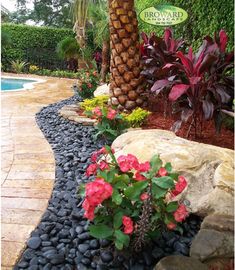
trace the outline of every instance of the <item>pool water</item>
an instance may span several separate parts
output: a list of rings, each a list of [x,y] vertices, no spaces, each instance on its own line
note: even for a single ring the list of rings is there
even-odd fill
[[[28,83],[36,82],[36,80],[23,79],[9,78],[1,78],[1,91],[5,91],[8,90],[6,91],[13,90],[24,89],[24,85]]]

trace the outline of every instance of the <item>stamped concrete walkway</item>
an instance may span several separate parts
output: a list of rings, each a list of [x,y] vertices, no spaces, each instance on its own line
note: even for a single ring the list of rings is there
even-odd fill
[[[1,97],[2,104],[1,121],[1,152],[2,156],[1,160],[1,190],[2,196],[1,200],[2,208],[1,228],[2,232],[2,237],[1,241],[2,247],[1,265],[3,270],[8,270],[12,269],[23,250],[26,242],[31,232],[37,225],[47,206],[53,187],[55,172],[54,156],[50,147],[36,123],[35,118],[35,114],[44,106],[67,98],[73,95],[71,87],[76,80],[44,77],[38,77],[47,81],[35,85],[34,89],[15,92],[2,92]],[[38,76],[29,76],[33,78]]]

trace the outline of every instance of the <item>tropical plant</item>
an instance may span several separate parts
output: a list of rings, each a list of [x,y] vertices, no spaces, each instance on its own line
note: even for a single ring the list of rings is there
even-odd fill
[[[145,95],[148,97],[148,101],[159,95],[163,97],[164,103],[164,116],[166,117],[167,112],[168,100],[168,96],[171,86],[169,82],[173,81],[176,75],[173,69],[169,72],[170,71],[162,68],[168,63],[176,62],[177,60],[176,52],[184,46],[184,41],[181,39],[174,39],[173,32],[171,28],[166,28],[163,37],[158,37],[153,33],[149,37],[144,33],[141,34],[143,41],[141,45],[141,51],[143,67],[141,74],[146,80],[146,91]],[[167,73],[168,80],[165,79]]]
[[[3,30],[1,32],[1,45],[3,49],[6,47],[11,45],[12,43],[11,37],[9,33],[7,31]]]
[[[143,104],[143,99],[140,94],[144,91],[142,84],[142,79],[140,75],[141,68],[140,65],[139,37],[138,32],[138,23],[136,13],[134,9],[134,0],[129,0],[115,1],[109,0],[110,31],[111,57],[110,68],[111,72],[110,87],[111,98],[110,100],[112,105],[119,105],[118,109],[124,109],[131,110]]]
[[[121,134],[122,134],[124,130],[128,127],[128,124],[124,119],[123,115],[122,115],[116,110],[106,106],[100,107],[96,106],[92,111],[85,111],[86,115],[92,118],[97,119],[98,122],[96,126],[95,124],[96,133],[95,138],[100,137],[104,138],[105,139],[109,142],[113,141],[115,139]]]
[[[124,118],[128,123],[129,126],[134,128],[139,127],[141,127],[144,123],[146,119],[151,113],[148,111],[141,108],[136,108],[129,114],[123,114]]]
[[[94,175],[95,180],[86,184],[85,187],[80,187],[80,191],[84,198],[82,206],[85,210],[84,217],[91,221],[89,228],[89,234],[94,237],[100,239],[106,238],[114,242],[116,248],[121,250],[130,246],[134,247],[134,251],[140,251],[148,240],[160,233],[167,228],[170,230],[180,230],[179,224],[185,219],[188,214],[187,210],[184,204],[179,204],[175,197],[181,193],[186,187],[187,183],[184,177],[172,172],[172,168],[170,163],[164,164],[158,155],[154,155],[150,162],[140,163],[134,155],[131,154],[119,156],[116,160],[114,152],[110,147],[106,146],[98,151],[93,153],[91,157],[92,164],[89,165],[86,171],[86,177]]]
[[[37,73],[37,72],[39,69],[39,67],[35,65],[30,65],[29,68],[29,73]]]
[[[73,71],[76,72],[78,67],[78,57],[80,53],[80,48],[75,38],[71,37],[67,37],[58,43],[56,50],[60,58],[65,59],[68,61],[68,69]]]
[[[14,72],[18,73],[22,73],[24,69],[28,64],[27,62],[22,61],[18,59],[16,61],[12,61],[11,63],[11,67]]]
[[[191,119],[191,122],[189,130],[194,127],[196,138],[198,131],[201,132],[202,119],[209,120],[213,118],[215,121],[216,131],[219,132],[221,127],[221,110],[227,107],[227,104],[233,100],[233,78],[226,73],[234,68],[233,61],[233,52],[226,53],[226,47],[228,38],[225,31],[221,30],[219,34],[219,39],[216,35],[214,40],[208,36],[204,38],[204,42],[195,55],[190,47],[187,54],[184,54],[180,51],[175,54],[180,59],[180,63],[176,62],[166,64],[163,69],[170,70],[175,69],[178,76],[175,76],[171,81],[167,75],[164,86],[159,87],[159,92],[165,87],[172,86],[171,90],[169,94],[169,99],[173,102],[177,101],[181,112],[181,119],[176,122],[173,127],[173,130],[176,131],[180,128],[182,123]]]

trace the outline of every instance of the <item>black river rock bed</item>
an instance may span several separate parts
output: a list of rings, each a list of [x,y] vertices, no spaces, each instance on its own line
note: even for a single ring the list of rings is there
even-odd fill
[[[20,259],[13,270],[27,269],[28,270],[35,270],[39,269],[46,270],[88,270],[92,269],[101,270],[144,270],[153,269],[156,263],[162,258],[169,255],[175,254],[188,256],[191,243],[193,238],[199,230],[201,221],[198,217],[191,215],[187,219],[182,226],[183,230],[183,236],[177,232],[167,231],[146,247],[140,254],[129,256],[124,253],[117,253],[109,241],[105,240],[98,240],[91,237],[88,232],[88,223],[86,219],[83,219],[83,210],[77,196],[77,189],[80,184],[90,180],[84,174],[85,170],[89,163],[92,152],[101,148],[104,144],[102,140],[96,141],[93,139],[94,131],[94,127],[88,127],[66,120],[58,115],[58,110],[65,105],[72,104],[80,99],[75,96],[61,102],[44,107],[36,116],[37,123],[40,128],[53,149],[56,162],[55,180],[53,192],[47,208],[37,228],[32,232],[30,237],[27,242],[27,246]]]

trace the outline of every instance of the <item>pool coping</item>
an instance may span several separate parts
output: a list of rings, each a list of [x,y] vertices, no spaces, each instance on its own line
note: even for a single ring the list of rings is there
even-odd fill
[[[16,92],[21,91],[34,89],[34,84],[43,83],[47,81],[48,80],[43,79],[39,79],[34,77],[32,77],[33,78],[31,79],[36,81],[29,83],[31,82],[23,84],[23,88],[12,90],[1,90],[1,92]],[[9,76],[1,75],[1,80],[2,78],[9,79],[13,79],[30,80],[31,78],[31,77],[23,77]]]

